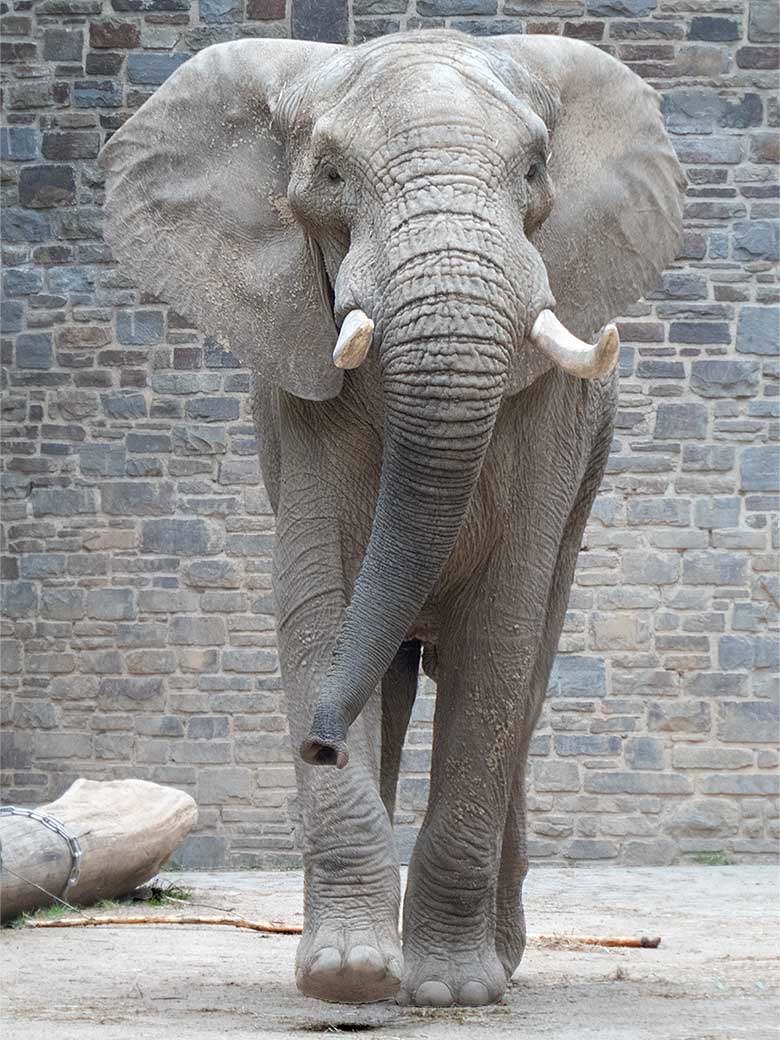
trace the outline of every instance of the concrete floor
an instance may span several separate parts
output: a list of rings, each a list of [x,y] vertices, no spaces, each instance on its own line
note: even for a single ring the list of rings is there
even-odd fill
[[[390,1003],[365,1006],[331,1005],[303,998],[294,987],[293,968],[297,937],[269,936],[227,927],[167,926],[56,930],[5,930],[2,934],[3,1034],[11,1040],[196,1040],[278,1038],[294,1040],[359,1031],[382,1040],[486,1040],[493,1037],[574,1040],[767,1040],[779,1038],[778,873],[773,867],[738,867],[532,869],[527,886],[526,907],[530,934],[661,935],[660,949],[551,948],[531,944],[501,1006],[470,1010],[407,1010]],[[219,914],[202,903],[231,908],[250,918],[301,921],[302,882],[300,873],[164,874],[195,891],[184,913]]]

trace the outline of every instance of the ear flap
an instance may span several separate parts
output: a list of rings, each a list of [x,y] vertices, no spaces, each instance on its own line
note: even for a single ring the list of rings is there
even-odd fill
[[[589,44],[558,36],[499,36],[484,45],[509,55],[560,97],[560,111],[551,135],[551,157],[547,168],[556,193],[550,216],[531,237],[545,263],[559,319],[581,339],[591,340],[597,331],[656,285],[659,274],[677,255],[681,236],[683,175],[662,123],[658,95],[620,62]]]
[[[336,332],[331,315],[323,304],[317,273],[305,236],[289,210],[284,142],[271,122],[270,109],[287,81],[338,53],[338,46],[283,40],[246,40],[210,46],[180,67],[110,140],[101,153],[101,164],[107,173],[106,234],[114,252],[142,288],[154,293],[194,320],[200,329],[226,342],[241,361],[255,369],[261,379],[306,399],[324,399],[338,395],[344,376],[331,359]]]

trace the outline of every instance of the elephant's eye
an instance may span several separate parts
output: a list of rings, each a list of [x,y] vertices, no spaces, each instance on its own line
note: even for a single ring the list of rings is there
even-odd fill
[[[526,174],[526,181],[532,182],[538,179],[542,174],[544,169],[544,165],[542,161],[536,161],[531,164]]]
[[[332,164],[324,164],[323,170],[326,180],[331,183],[336,184],[341,182],[342,178],[337,168]]]

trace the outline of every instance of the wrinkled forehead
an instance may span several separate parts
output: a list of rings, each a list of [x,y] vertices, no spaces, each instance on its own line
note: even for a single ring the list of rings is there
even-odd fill
[[[511,151],[522,145],[543,147],[547,137],[544,122],[531,108],[518,85],[519,70],[503,70],[486,52],[475,46],[425,34],[384,39],[339,54],[309,84],[313,130],[312,143],[315,151],[348,149],[366,151],[413,131],[423,135],[450,134],[455,141],[459,134],[477,131]]]

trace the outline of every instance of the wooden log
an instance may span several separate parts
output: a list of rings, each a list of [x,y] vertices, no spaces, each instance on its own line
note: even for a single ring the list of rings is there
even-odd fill
[[[81,847],[78,879],[66,889],[74,860],[67,840],[37,820],[22,816],[0,816],[0,920],[4,921],[29,911],[53,904],[57,895],[74,905],[90,905],[100,900],[125,895],[154,876],[198,820],[196,803],[186,792],[137,779],[99,782],[79,779],[57,800],[37,808],[35,812],[57,819]]]

